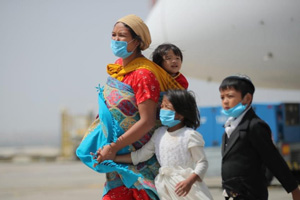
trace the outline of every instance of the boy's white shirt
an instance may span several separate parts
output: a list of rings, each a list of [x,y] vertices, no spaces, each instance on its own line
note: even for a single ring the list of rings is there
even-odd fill
[[[225,126],[225,131],[227,135],[227,136],[229,139],[232,133],[236,128],[239,124],[241,120],[242,120],[244,116],[248,111],[251,107],[250,105],[240,116],[236,118],[231,117],[230,116],[227,120],[224,126]]]

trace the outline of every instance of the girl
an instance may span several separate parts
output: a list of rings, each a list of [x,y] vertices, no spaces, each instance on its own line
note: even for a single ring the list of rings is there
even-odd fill
[[[147,160],[156,154],[158,160],[160,165],[159,173],[155,179],[155,185],[159,196],[161,200],[173,199],[188,199],[192,200],[196,199],[207,200],[213,199],[207,187],[203,181],[203,179],[208,167],[208,163],[204,151],[204,141],[201,134],[194,130],[200,125],[200,116],[193,93],[186,90],[170,90],[165,93],[161,106],[160,115],[160,120],[164,126],[157,129],[151,139],[140,149],[129,154],[121,155],[116,156],[114,161],[121,163],[133,163],[134,165]]]
[[[181,86],[187,89],[189,84],[188,83],[187,79],[179,72],[181,68],[183,58],[181,50],[176,46],[173,44],[167,43],[159,45],[152,54],[152,58],[153,62],[160,66],[172,76],[177,82],[181,84]]]

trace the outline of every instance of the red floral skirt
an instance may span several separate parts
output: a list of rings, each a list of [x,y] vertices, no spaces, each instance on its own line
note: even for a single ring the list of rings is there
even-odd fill
[[[145,190],[139,190],[131,188],[126,188],[125,186],[121,186],[110,190],[103,198],[102,200],[151,200],[147,194]]]

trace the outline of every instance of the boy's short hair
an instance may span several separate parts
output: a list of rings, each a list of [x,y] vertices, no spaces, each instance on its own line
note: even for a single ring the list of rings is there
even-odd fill
[[[220,91],[223,90],[230,88],[234,88],[236,90],[241,92],[243,98],[247,93],[251,93],[249,94],[253,95],[255,91],[255,87],[250,78],[246,75],[242,75],[238,74],[239,75],[232,75],[225,78],[220,85],[219,88]]]

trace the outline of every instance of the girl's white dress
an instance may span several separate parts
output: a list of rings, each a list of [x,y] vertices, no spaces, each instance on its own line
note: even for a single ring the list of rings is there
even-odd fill
[[[208,167],[208,163],[204,151],[204,141],[201,134],[191,128],[185,127],[173,132],[168,132],[166,127],[164,126],[157,129],[154,133],[150,141],[140,149],[130,154],[134,165],[147,160],[155,154],[161,166],[159,173],[155,179],[155,185],[158,193],[161,200],[176,200],[174,199],[183,200],[213,200],[212,196],[203,180]],[[196,181],[193,185],[189,193],[184,197],[179,197],[175,192],[175,187],[177,183],[184,180],[189,177],[191,173],[195,173],[201,178],[202,182]]]

